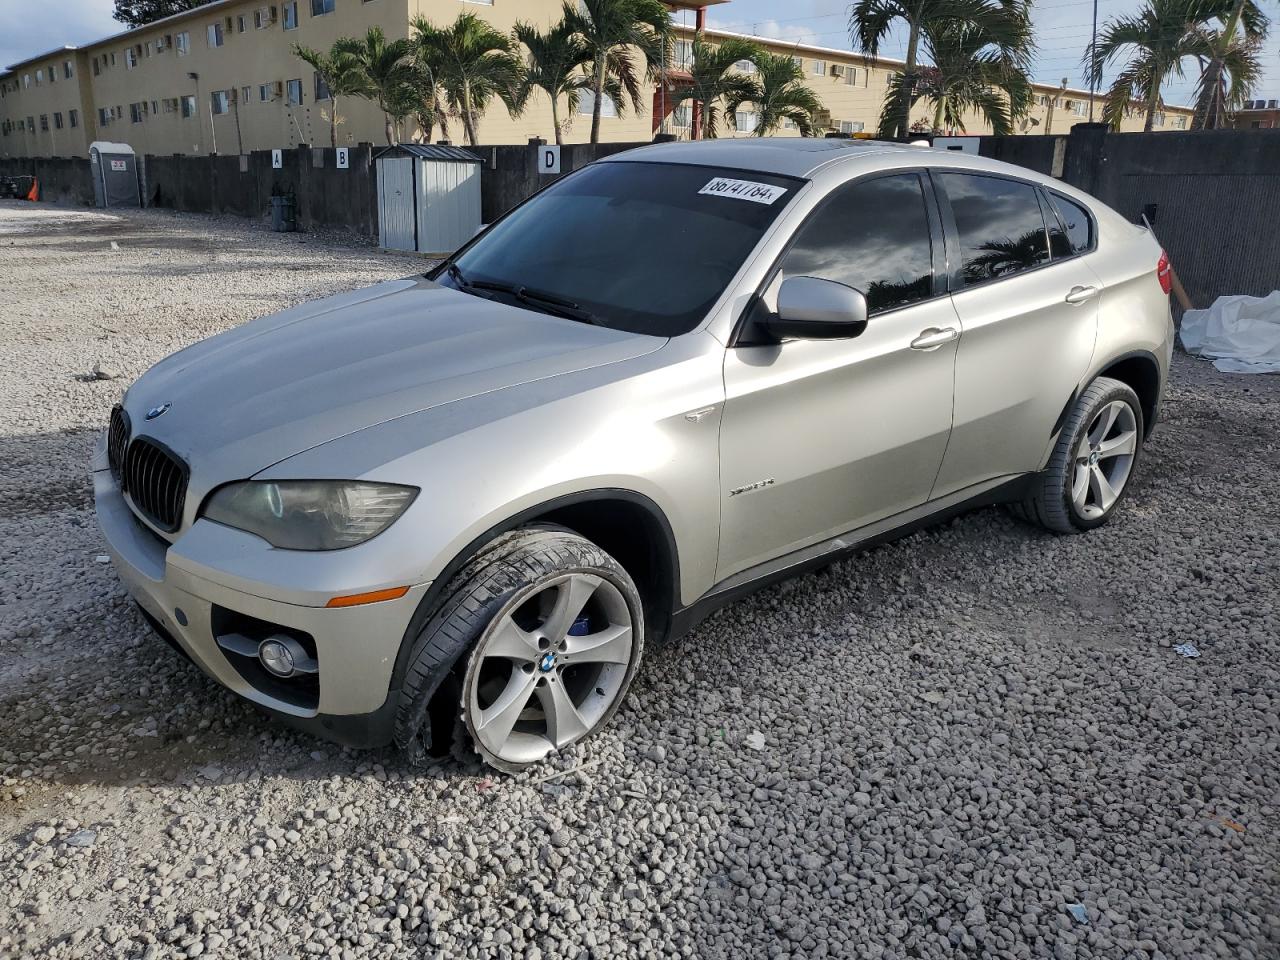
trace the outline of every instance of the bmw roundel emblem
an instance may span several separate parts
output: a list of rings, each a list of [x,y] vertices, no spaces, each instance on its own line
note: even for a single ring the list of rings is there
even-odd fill
[[[172,404],[167,402],[160,405],[153,407],[146,412],[145,419],[148,421],[154,420],[169,410]]]

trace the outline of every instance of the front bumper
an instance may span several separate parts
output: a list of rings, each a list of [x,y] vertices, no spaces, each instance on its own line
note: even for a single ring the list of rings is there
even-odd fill
[[[197,553],[210,536],[217,539],[217,549],[210,551],[221,563],[236,551],[228,549],[228,538],[245,538],[245,552],[262,550],[261,540],[202,520],[170,545],[137,521],[109,470],[97,468],[93,475],[97,518],[115,569],[128,590],[157,628],[164,631],[208,676],[235,693],[300,728],[354,746],[376,746],[390,742],[396,702],[390,687],[395,661],[412,616],[429,584],[416,584],[400,599],[344,608],[302,604],[272,597],[274,584],[259,581],[248,584],[234,572],[207,565]],[[318,669],[318,693],[313,706],[290,702],[242,671],[215,638],[215,624],[225,621],[227,613],[283,626],[313,638]],[[362,564],[351,557],[351,594],[376,587],[356,582]],[[275,560],[288,584],[290,551],[275,550]],[[331,555],[335,565],[343,563],[343,550]],[[192,536],[201,525],[216,529]],[[286,586],[275,591],[296,594]]]

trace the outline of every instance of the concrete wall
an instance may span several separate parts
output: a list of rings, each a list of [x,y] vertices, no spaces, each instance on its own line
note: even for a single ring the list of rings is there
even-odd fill
[[[94,202],[94,192],[89,161],[76,158],[55,157],[49,158],[36,157],[32,158],[0,158],[0,176],[35,176],[39,182],[41,201],[72,206],[92,206]]]
[[[271,196],[292,194],[295,198],[298,228],[305,231],[319,228],[348,230],[363,237],[377,237],[377,205],[376,172],[372,159],[374,149],[368,143],[349,150],[349,169],[337,169],[334,149],[303,147],[282,151],[282,168],[272,168],[272,151],[254,151],[246,155],[192,157],[180,155],[144,157],[144,178],[147,204],[182,211],[233,215],[261,219],[270,217]]]

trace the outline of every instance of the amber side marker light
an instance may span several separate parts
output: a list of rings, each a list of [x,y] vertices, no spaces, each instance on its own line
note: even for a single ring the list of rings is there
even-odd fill
[[[349,607],[396,599],[404,596],[410,590],[409,586],[402,586],[358,594],[335,597],[327,602],[326,607],[331,608]]]

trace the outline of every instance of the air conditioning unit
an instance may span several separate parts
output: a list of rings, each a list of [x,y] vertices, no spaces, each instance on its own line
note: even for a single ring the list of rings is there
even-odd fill
[[[229,34],[233,31],[233,17],[229,16],[224,17],[225,32]]]
[[[278,13],[278,9],[276,5],[271,5],[265,9],[268,11],[268,22],[273,23],[277,22]]]
[[[274,81],[271,85],[272,94],[274,98],[278,99],[283,96],[284,86],[283,81]]]
[[[834,77],[844,77],[847,69],[844,65],[834,64],[831,68],[831,75]]]

